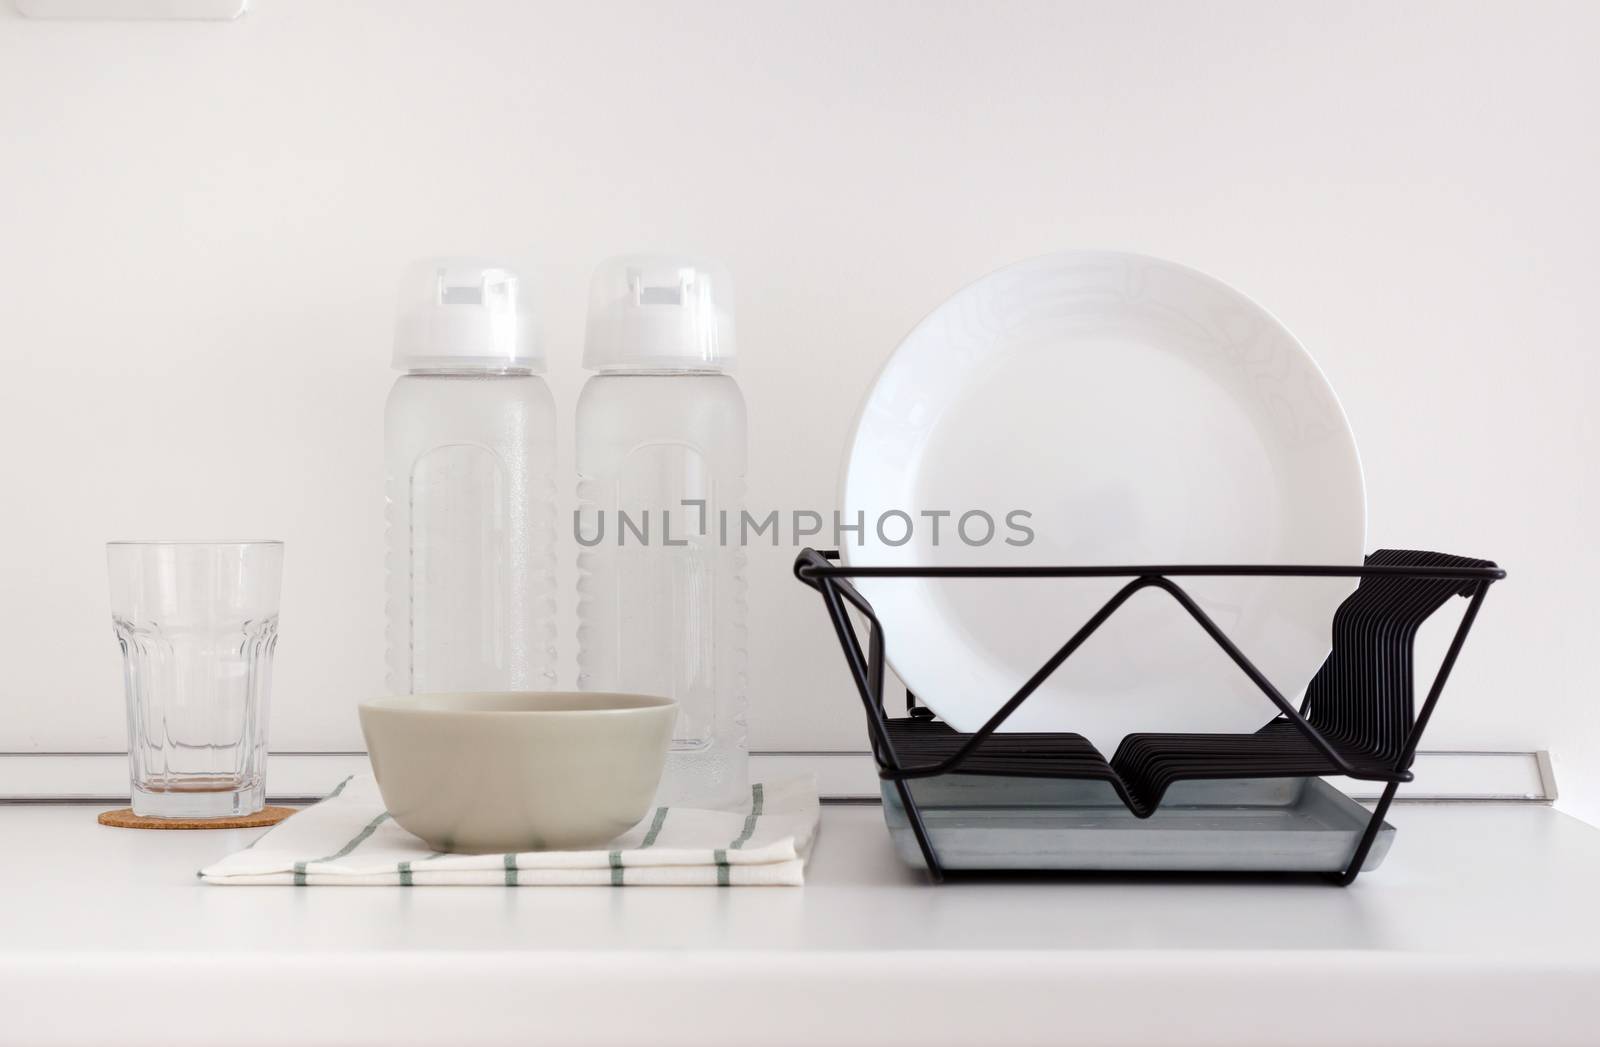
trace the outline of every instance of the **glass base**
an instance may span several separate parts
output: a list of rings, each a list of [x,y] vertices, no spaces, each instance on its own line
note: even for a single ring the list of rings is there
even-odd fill
[[[157,790],[142,788],[136,783],[132,790],[132,809],[135,815],[162,818],[203,819],[237,817],[256,813],[265,806],[264,782],[258,782],[241,787],[232,779],[200,779],[185,782],[182,787]]]

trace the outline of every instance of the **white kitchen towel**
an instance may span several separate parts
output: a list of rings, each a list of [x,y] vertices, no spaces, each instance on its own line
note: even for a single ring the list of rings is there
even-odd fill
[[[748,806],[736,811],[660,806],[629,831],[599,850],[465,855],[435,852],[392,820],[371,775],[348,777],[326,798],[272,828],[250,846],[199,872],[204,882],[223,885],[505,885],[612,885],[798,886],[818,828],[819,804],[815,779],[810,776],[753,785]]]

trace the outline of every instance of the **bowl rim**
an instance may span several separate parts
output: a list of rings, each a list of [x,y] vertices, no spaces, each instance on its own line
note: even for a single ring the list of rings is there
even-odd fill
[[[632,692],[542,691],[481,691],[459,692],[448,691],[383,696],[363,701],[357,711],[430,717],[448,716],[497,717],[561,717],[606,715],[649,714],[664,710],[676,710],[679,703],[674,699],[666,696]],[[563,709],[489,709],[424,707],[414,704],[418,699],[504,697],[540,697],[561,696],[601,700],[622,698],[641,703],[637,704]]]

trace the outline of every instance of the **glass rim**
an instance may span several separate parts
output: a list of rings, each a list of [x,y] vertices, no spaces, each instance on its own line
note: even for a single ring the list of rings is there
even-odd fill
[[[235,547],[250,546],[283,546],[285,541],[277,539],[121,539],[106,541],[106,547],[171,546]]]

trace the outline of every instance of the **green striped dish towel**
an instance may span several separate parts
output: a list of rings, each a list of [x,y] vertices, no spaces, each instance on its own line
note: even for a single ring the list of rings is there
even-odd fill
[[[718,885],[722,886],[799,885],[819,824],[818,793],[811,776],[754,785],[747,805],[741,810],[710,810],[660,806],[604,848],[590,851],[542,851],[481,855],[438,854],[392,821],[371,775],[349,777],[326,798],[272,828],[250,846],[199,872],[204,882],[223,885],[520,885]]]

